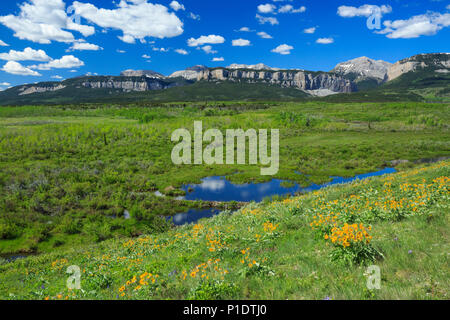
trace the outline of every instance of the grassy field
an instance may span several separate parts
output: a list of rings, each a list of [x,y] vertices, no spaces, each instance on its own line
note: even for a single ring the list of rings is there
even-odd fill
[[[66,249],[84,244],[99,243],[108,239],[136,237],[145,234],[156,234],[170,230],[170,225],[161,217],[194,208],[206,207],[207,203],[200,202],[176,201],[172,197],[183,193],[179,188],[182,184],[199,182],[203,176],[226,175],[235,182],[263,181],[269,178],[260,176],[259,166],[174,166],[169,158],[173,144],[170,140],[171,133],[178,128],[193,129],[194,120],[202,120],[204,128],[280,129],[281,149],[280,170],[276,178],[296,181],[304,185],[328,181],[330,176],[351,176],[376,170],[389,165],[391,160],[401,159],[416,160],[450,155],[448,105],[423,103],[326,103],[322,102],[292,103],[211,102],[207,103],[180,103],[145,105],[81,105],[0,107],[0,254],[47,252]],[[154,195],[155,190],[170,196],[162,199]],[[125,209],[131,213],[132,219],[122,219]]]
[[[231,216],[225,212],[216,217],[156,235],[149,235],[127,240],[109,240],[96,245],[77,247],[67,251],[58,251],[0,266],[0,299],[259,299],[447,299],[450,291],[450,271],[448,257],[450,162],[440,163],[405,170],[400,173],[324,189],[318,192],[271,203],[251,204]],[[379,290],[367,290],[365,273],[368,265],[377,265],[381,271],[381,286]],[[66,289],[67,266],[77,265],[81,272],[81,290]]]

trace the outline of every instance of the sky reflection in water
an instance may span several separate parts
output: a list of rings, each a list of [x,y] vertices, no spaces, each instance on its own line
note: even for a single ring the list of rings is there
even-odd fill
[[[318,190],[333,185],[347,183],[357,180],[362,180],[371,177],[394,173],[397,171],[393,168],[386,168],[379,171],[354,176],[350,178],[332,177],[332,181],[321,185],[313,184],[307,187],[302,187],[295,183],[292,187],[284,187],[280,185],[287,180],[274,179],[270,182],[262,183],[233,184],[224,177],[218,176],[209,177],[202,179],[202,184],[191,184],[181,187],[186,193],[185,200],[219,201],[224,202],[230,201],[249,202],[253,201],[260,202],[265,198],[277,195],[283,196],[288,195],[293,195],[299,192],[309,192]],[[211,217],[218,214],[221,210],[213,209],[192,209],[187,212],[175,215],[173,219],[174,224],[178,226],[190,223],[194,223],[203,218]],[[188,192],[189,188],[194,191]]]

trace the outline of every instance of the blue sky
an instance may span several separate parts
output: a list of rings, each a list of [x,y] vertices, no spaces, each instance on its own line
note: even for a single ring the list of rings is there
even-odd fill
[[[337,63],[362,56],[393,62],[419,53],[450,52],[450,1],[442,0],[331,1],[293,0],[206,0],[115,0],[18,0],[20,1],[0,1],[0,90],[14,85],[44,81],[54,81],[87,74],[117,75],[124,69],[143,69],[157,71],[167,75],[193,65],[224,66],[234,63],[254,64],[262,62],[272,67],[330,71]],[[367,27],[367,20],[374,17],[372,27]],[[375,24],[379,17],[380,25]]]

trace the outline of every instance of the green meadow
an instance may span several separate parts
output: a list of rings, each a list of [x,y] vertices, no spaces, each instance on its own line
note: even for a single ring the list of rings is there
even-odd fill
[[[449,156],[449,105],[417,102],[399,103],[378,103],[268,102],[224,102],[108,105],[102,104],[85,104],[55,106],[0,107],[0,254],[36,254],[67,250],[74,247],[96,244],[112,239],[126,239],[169,232],[171,226],[164,217],[193,208],[207,208],[211,206],[209,202],[174,200],[185,193],[179,188],[185,183],[199,183],[202,177],[222,175],[237,183],[268,181],[271,177],[260,176],[260,167],[247,165],[199,166],[193,165],[173,166],[170,156],[173,145],[170,134],[179,127],[193,130],[194,121],[202,121],[204,129],[280,129],[280,169],[275,178],[297,182],[304,185],[329,181],[331,176],[348,177],[391,166],[391,160],[411,160],[399,166],[399,170],[417,166],[417,161]],[[229,209],[234,204],[218,204],[220,208]],[[125,210],[130,211],[131,219],[123,219]],[[158,191],[167,196],[162,198],[154,194]]]
[[[399,173],[324,189],[320,191],[279,201],[250,204],[232,215],[225,211],[216,217],[161,233],[126,239],[111,239],[98,244],[78,246],[0,265],[0,299],[70,300],[84,299],[354,299],[448,299],[450,284],[448,253],[450,162],[444,162],[403,170]],[[70,275],[67,271],[69,266],[78,271],[80,289],[68,289],[67,284]],[[368,286],[370,267],[379,269],[379,287]]]

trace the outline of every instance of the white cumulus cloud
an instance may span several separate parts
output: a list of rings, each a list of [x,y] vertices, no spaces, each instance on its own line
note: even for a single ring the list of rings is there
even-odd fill
[[[330,44],[334,43],[334,39],[330,37],[326,38],[320,38],[316,40],[316,43],[321,44]]]
[[[29,68],[25,67],[19,63],[14,61],[10,61],[5,64],[1,70],[8,73],[15,75],[30,76],[41,76],[41,74]]]
[[[0,46],[10,46],[4,42],[5,41],[0,40]]]
[[[282,44],[275,48],[276,49],[271,50],[271,52],[278,53],[282,55],[289,55],[294,48],[295,47],[286,44]]]
[[[182,55],[188,55],[188,52],[186,50],[182,49],[176,49],[175,52]]]
[[[121,30],[123,35],[118,38],[127,43],[135,43],[136,39],[142,40],[148,37],[153,37],[161,39],[175,37],[184,33],[183,24],[179,18],[164,5],[148,3],[147,0],[121,0],[116,9],[109,9],[99,8],[89,3],[82,3],[75,1],[73,5],[76,14],[103,28],[109,28]]]
[[[192,20],[197,20],[197,21],[201,20],[201,19],[200,15],[195,14],[191,12],[190,14],[189,12],[189,18],[194,19]]]
[[[93,44],[85,42],[76,42],[67,50],[70,51],[94,51],[103,50],[103,48],[95,44]]]
[[[205,53],[210,54],[214,54],[218,52],[215,50],[213,50],[212,46],[208,45],[202,47],[201,48]]]
[[[279,23],[279,21],[274,17],[265,17],[258,14],[256,14],[256,18],[260,24],[264,24],[268,23],[272,25],[278,25]]]
[[[74,68],[84,66],[84,62],[72,55],[67,55],[65,56],[64,56],[60,59],[56,59],[44,64],[34,65],[29,67],[33,69],[44,70],[59,69],[70,68]]]
[[[267,33],[262,31],[260,32],[257,33],[257,34],[260,38],[267,39],[272,39],[273,37]]]
[[[306,7],[304,6],[299,7],[301,8],[295,9],[292,5],[289,4],[281,6],[278,10],[279,13],[302,13],[306,11]]]
[[[272,4],[260,4],[262,5],[258,5],[257,10],[261,13],[265,13],[265,14],[274,12],[276,8],[276,6]]]
[[[225,41],[224,37],[217,35],[209,35],[207,36],[202,36],[198,38],[197,39],[193,38],[188,39],[188,43],[187,41],[188,46],[193,47],[200,46],[204,44],[221,44],[225,42]]]
[[[168,48],[160,47],[162,48],[157,47],[153,47],[152,50],[154,51],[161,52],[166,53],[164,52],[168,52],[171,50]]]
[[[14,31],[14,36],[22,40],[27,40],[43,44],[48,44],[53,41],[70,43],[75,40],[74,36],[71,31],[76,31],[80,33],[84,36],[89,36],[95,33],[95,27],[83,25],[75,23],[72,18],[67,16],[65,3],[61,0],[30,0],[20,5],[20,11],[17,16],[13,15],[0,16],[0,23]]]
[[[216,57],[211,60],[214,62],[220,62],[224,61],[224,58],[222,57]]]
[[[365,4],[357,8],[358,7],[348,6],[342,6],[338,7],[338,11],[337,14],[342,17],[348,18],[357,17],[368,17],[374,14],[374,13],[378,13],[382,15],[385,14],[392,12],[392,7],[388,5],[383,5],[381,6]]]
[[[181,4],[177,1],[172,1],[170,4],[170,6],[173,10],[177,11],[179,10],[183,10],[184,12],[185,8],[184,5]]]
[[[304,29],[304,30],[303,32],[307,34],[314,34],[316,30],[316,27],[310,27],[312,28],[308,28]]]
[[[426,14],[414,16],[406,20],[385,21],[384,24],[385,29],[377,32],[379,34],[385,34],[389,38],[395,39],[402,38],[406,39],[411,38],[417,38],[421,36],[429,36],[435,34],[442,29],[450,26],[450,13],[443,14],[432,12]]]
[[[45,51],[41,50],[35,50],[29,47],[28,47],[21,51],[10,50],[9,53],[1,53],[0,55],[0,59],[2,60],[13,61],[50,61],[51,59],[46,53]]]
[[[240,38],[241,39],[232,40],[232,46],[242,46],[240,47],[246,46],[250,46],[251,44],[252,43],[248,40]]]

